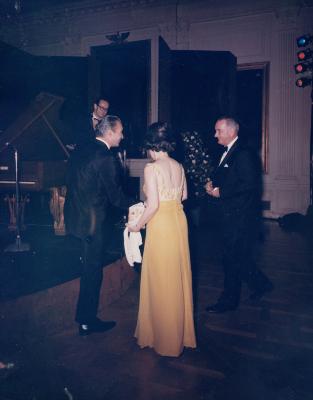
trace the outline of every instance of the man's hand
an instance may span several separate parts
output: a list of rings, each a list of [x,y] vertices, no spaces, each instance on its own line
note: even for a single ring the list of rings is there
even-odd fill
[[[218,198],[220,197],[220,192],[218,187],[214,187],[211,193],[211,194],[213,197]]]
[[[205,186],[205,189],[207,193],[211,195],[211,194],[213,190],[213,184],[211,180],[209,179]]]
[[[137,225],[136,223],[135,225],[127,223],[126,226],[127,227],[129,232],[139,232],[140,230],[140,229]]]
[[[209,180],[205,186],[205,189],[207,193],[213,197],[219,198],[220,197],[219,188],[217,187],[214,188],[211,180]]]

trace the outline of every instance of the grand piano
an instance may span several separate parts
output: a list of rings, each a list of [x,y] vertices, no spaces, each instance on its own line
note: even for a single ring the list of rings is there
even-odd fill
[[[69,152],[62,137],[62,125],[59,117],[64,98],[48,93],[41,92],[24,111],[0,136],[0,192],[7,194],[10,214],[10,225],[13,229],[16,222],[14,211],[15,198],[14,194],[15,186],[15,172],[14,153],[13,149],[17,149],[19,157],[19,185],[22,196],[32,192],[44,192],[51,191],[50,210],[54,218],[54,225],[56,233],[61,233],[63,221],[60,221],[62,204],[64,199],[66,163],[69,156]]]

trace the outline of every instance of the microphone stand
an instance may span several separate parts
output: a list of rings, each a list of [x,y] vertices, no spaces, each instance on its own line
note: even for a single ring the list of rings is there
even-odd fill
[[[3,250],[6,252],[26,252],[30,250],[30,246],[28,243],[24,243],[21,241],[20,230],[20,202],[19,179],[19,172],[18,168],[19,162],[18,153],[17,149],[13,146],[7,142],[7,146],[11,146],[14,150],[15,170],[15,188],[16,204],[15,202],[16,208],[16,236],[15,243],[8,246]]]

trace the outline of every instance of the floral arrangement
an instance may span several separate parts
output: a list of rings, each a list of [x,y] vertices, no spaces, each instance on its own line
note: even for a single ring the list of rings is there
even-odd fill
[[[204,144],[201,136],[198,132],[194,131],[189,131],[181,133],[184,152],[184,166],[189,185],[191,185],[191,191],[193,195],[197,198],[203,197],[206,193],[204,187],[208,180],[213,170],[213,164],[210,156]]]

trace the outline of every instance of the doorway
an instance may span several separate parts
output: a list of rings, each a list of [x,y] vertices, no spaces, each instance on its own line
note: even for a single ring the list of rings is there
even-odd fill
[[[127,157],[132,158],[142,158],[141,149],[144,135],[149,119],[150,105],[150,40],[142,40],[144,41],[131,42],[93,47],[91,49],[91,55],[96,61],[98,65],[99,77],[95,77],[98,81],[99,86],[95,99],[99,95],[109,101],[110,105],[109,113],[120,117],[123,123],[125,138],[122,145],[127,151]]]
[[[263,172],[267,174],[268,168],[268,159],[267,155],[268,149],[268,98],[269,76],[269,62],[262,62],[264,63],[242,64],[237,66],[237,115],[240,125],[240,136],[253,148],[258,151],[262,159],[263,168]]]

